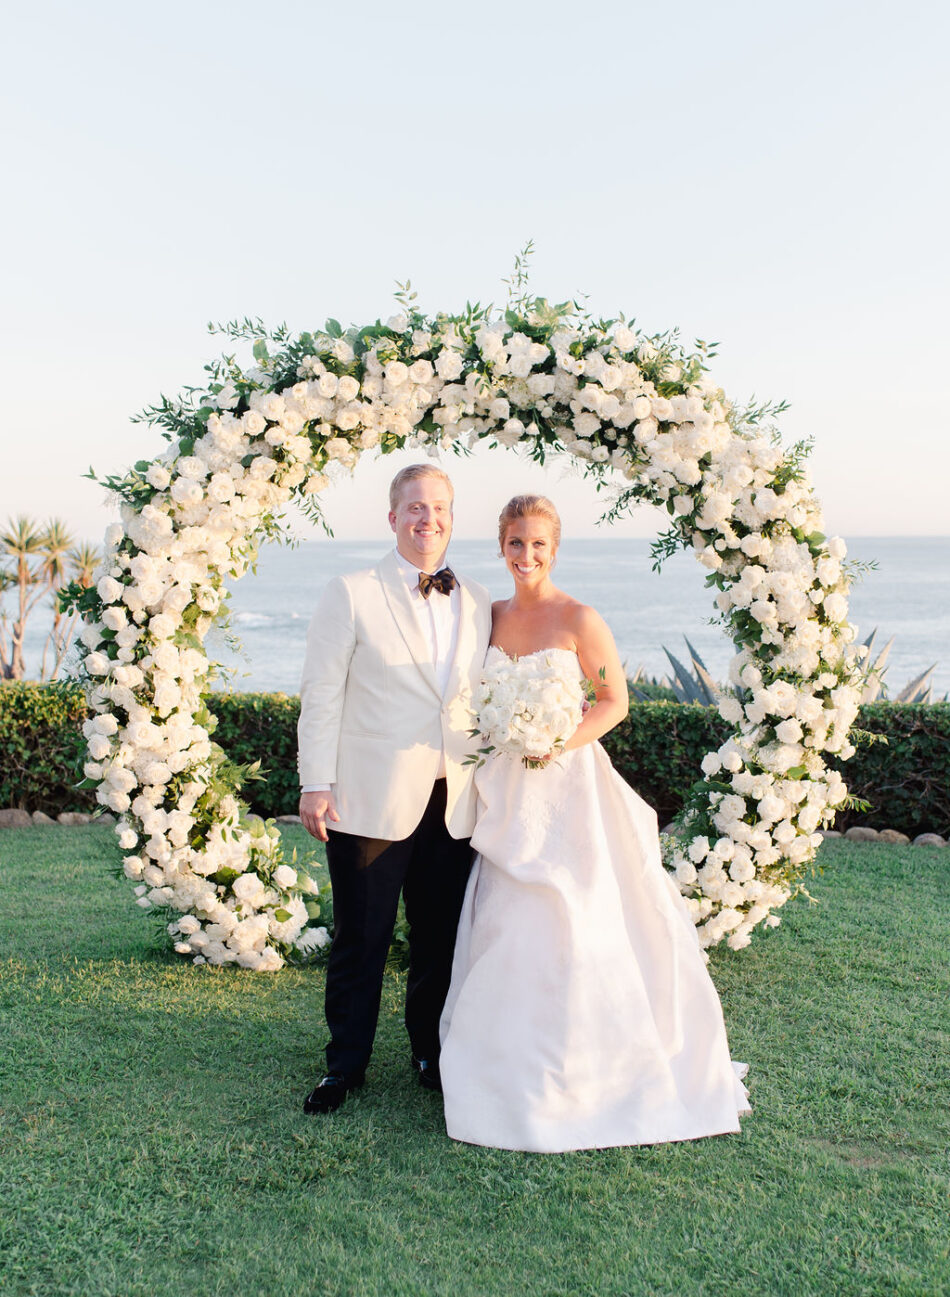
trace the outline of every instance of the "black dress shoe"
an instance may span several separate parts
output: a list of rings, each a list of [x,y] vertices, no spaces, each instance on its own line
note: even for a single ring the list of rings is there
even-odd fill
[[[418,1073],[420,1083],[423,1087],[442,1094],[442,1085],[438,1060],[419,1059],[413,1056],[412,1063]]]
[[[326,1074],[304,1101],[303,1109],[306,1114],[327,1113],[334,1111],[340,1107],[351,1090],[359,1088],[363,1083],[363,1077],[349,1077],[333,1074]]]

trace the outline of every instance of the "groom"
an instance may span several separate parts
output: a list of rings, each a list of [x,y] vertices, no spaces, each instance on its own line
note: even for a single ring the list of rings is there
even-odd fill
[[[328,584],[310,625],[301,689],[299,733],[300,818],[310,834],[326,843],[334,906],[334,931],[326,982],[327,1072],[303,1104],[306,1113],[326,1113],[339,1107],[350,1090],[361,1086],[373,1046],[386,960],[402,891],[410,930],[410,956],[405,1015],[413,1061],[423,1085],[439,1090],[439,1022],[449,983],[457,924],[471,863],[470,837],[476,813],[471,766],[462,765],[470,750],[471,698],[491,635],[491,601],[483,586],[457,577],[444,564],[453,522],[453,488],[447,475],[432,464],[416,464],[400,470],[391,484],[389,522],[396,538],[395,549],[374,568],[334,579]]]

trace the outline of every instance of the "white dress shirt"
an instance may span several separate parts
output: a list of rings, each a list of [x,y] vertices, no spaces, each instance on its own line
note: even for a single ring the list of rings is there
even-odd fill
[[[427,600],[419,590],[419,578],[422,571],[408,560],[396,549],[395,553],[399,571],[409,587],[411,603],[429,647],[440,692],[444,698],[457,645],[461,605],[460,593],[457,584],[447,596],[436,590],[431,590]],[[301,793],[329,791],[330,785],[306,785],[301,788]],[[437,779],[445,776],[445,762],[443,753]],[[447,565],[445,555],[436,571]]]

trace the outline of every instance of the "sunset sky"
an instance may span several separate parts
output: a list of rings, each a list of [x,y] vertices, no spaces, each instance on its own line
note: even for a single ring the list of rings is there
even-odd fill
[[[100,487],[80,477],[91,465],[108,474],[160,449],[159,436],[128,418],[160,393],[202,383],[203,365],[223,344],[205,332],[207,320],[249,315],[308,329],[332,316],[359,324],[391,313],[394,282],[410,277],[425,311],[461,309],[467,299],[500,301],[516,250],[534,238],[533,289],[556,300],[583,293],[597,315],[623,310],[651,331],[678,324],[685,336],[720,340],[713,372],[733,398],[787,398],[784,438],[815,437],[813,471],[830,530],[848,535],[948,534],[947,302],[949,297],[946,56],[948,7],[921,3],[678,4],[450,3],[243,3],[52,3],[11,10],[6,19],[5,150],[3,364],[5,392],[0,520],[16,513],[63,517],[78,535],[97,540],[109,519]],[[513,490],[544,488],[563,506],[566,535],[591,534],[602,501],[561,467],[543,476],[499,451],[453,467],[460,535],[489,535],[500,504]],[[355,477],[327,496],[328,515],[341,538],[383,534],[386,484],[398,463],[367,458]],[[656,521],[644,513],[619,526],[617,534],[652,535]]]

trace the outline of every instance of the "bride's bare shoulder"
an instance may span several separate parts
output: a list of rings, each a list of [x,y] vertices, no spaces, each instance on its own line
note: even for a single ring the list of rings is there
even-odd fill
[[[565,624],[569,626],[578,642],[581,642],[592,634],[599,635],[606,628],[606,624],[600,614],[592,607],[568,596],[563,607],[563,616]]]

